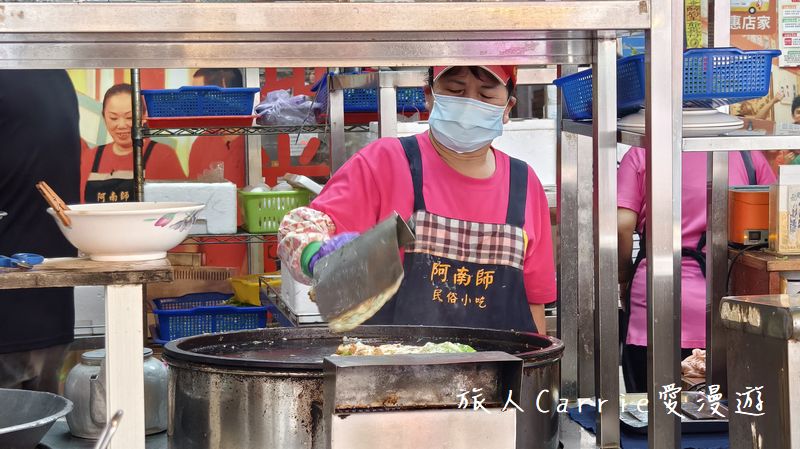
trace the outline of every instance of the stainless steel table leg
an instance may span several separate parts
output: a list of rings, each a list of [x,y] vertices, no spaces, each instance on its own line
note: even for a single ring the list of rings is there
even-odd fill
[[[649,447],[653,449],[680,448],[680,423],[676,416],[669,413],[658,393],[668,386],[680,386],[680,373],[681,274],[681,139],[682,117],[683,3],[666,0],[653,0],[651,4],[651,29],[645,33],[648,52],[646,62],[647,84],[646,104],[647,180],[647,200],[646,232],[647,236],[648,322],[648,372],[649,426],[648,435]]]
[[[620,446],[619,419],[617,411],[619,407],[619,376],[618,309],[617,255],[616,152],[617,143],[616,42],[615,35],[599,33],[595,44],[595,62],[593,70],[593,85],[594,99],[593,104],[594,204],[594,267],[602,268],[595,277],[594,339],[596,396],[599,410],[598,416],[597,445],[603,448],[615,448]]]

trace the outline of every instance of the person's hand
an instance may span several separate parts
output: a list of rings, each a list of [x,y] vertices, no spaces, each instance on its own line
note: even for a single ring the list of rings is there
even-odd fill
[[[778,90],[773,97],[772,101],[773,103],[774,104],[780,102],[785,96],[785,95],[782,90]]]
[[[323,243],[318,250],[310,259],[308,263],[308,272],[313,275],[314,267],[319,260],[333,253],[345,245],[359,236],[359,233],[352,232],[348,233],[344,233],[337,235]]]

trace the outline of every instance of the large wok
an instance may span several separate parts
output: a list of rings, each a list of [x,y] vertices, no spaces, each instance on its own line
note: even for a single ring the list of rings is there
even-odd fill
[[[165,359],[170,366],[169,403],[169,436],[171,448],[194,449],[255,447],[289,449],[322,449],[322,402],[323,398],[322,359],[334,353],[344,336],[322,327],[266,329],[196,336],[170,342],[165,347]],[[502,351],[524,359],[521,400],[525,412],[518,420],[517,447],[527,449],[555,449],[558,445],[558,417],[556,412],[563,345],[558,339],[531,333],[477,329],[417,326],[363,326],[345,334],[371,344],[394,343],[413,344],[450,341],[468,344],[480,351]],[[546,412],[539,412],[536,407],[537,401]]]

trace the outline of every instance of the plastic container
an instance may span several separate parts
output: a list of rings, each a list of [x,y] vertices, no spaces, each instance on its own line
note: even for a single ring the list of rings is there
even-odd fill
[[[230,280],[234,293],[234,297],[241,302],[256,305],[261,305],[260,292],[260,277],[268,275],[280,275],[279,271],[274,273],[254,274],[232,277]],[[265,281],[274,288],[280,288],[281,280],[279,279]]]
[[[712,48],[708,49],[692,49],[684,52],[683,89],[683,107],[713,108],[767,95],[769,91],[772,58],[780,55],[780,50],[761,50],[745,51],[735,48]],[[620,116],[636,112],[645,104],[645,71],[643,54],[617,60],[617,83],[618,111]],[[586,70],[578,73],[557,79],[553,82],[562,89],[566,116],[574,120],[592,119],[592,70]]]
[[[252,233],[272,233],[277,232],[281,221],[288,212],[295,208],[308,205],[310,201],[310,191],[304,190],[257,192],[245,192],[240,190],[238,194],[243,215],[243,228]]]
[[[232,295],[223,293],[194,293],[175,298],[166,298],[152,300],[153,312],[157,317],[159,338],[154,340],[160,344],[179,338],[207,333],[260,328],[266,327],[266,316],[267,308],[263,306],[253,307],[240,307],[224,304]]]
[[[645,80],[644,55],[635,55],[617,60],[617,102],[618,114],[621,116],[636,112],[644,106],[645,94]],[[592,99],[593,95],[592,80],[592,70],[589,69],[554,80],[554,84],[562,89],[564,100],[564,109],[567,117],[574,120],[584,120],[592,118]]]
[[[185,86],[178,89],[152,90],[142,90],[147,108],[147,114],[150,118],[159,117],[232,116],[252,115],[254,106],[254,95],[259,92],[259,88],[223,88],[216,86]]]
[[[344,103],[344,113],[378,112],[378,89],[343,89]],[[427,111],[425,101],[424,89],[421,87],[396,88],[397,108],[397,112],[402,113],[410,113]],[[311,89],[316,92],[315,107],[322,113],[327,113],[328,98],[327,77],[325,77]]]
[[[685,107],[698,107],[713,108],[767,95],[769,91],[773,58],[781,54],[780,50],[761,50],[745,51],[734,48],[712,48],[710,49],[692,49],[684,52],[683,98]]]

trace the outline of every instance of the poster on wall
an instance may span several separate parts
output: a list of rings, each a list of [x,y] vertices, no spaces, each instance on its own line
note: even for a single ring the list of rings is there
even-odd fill
[[[731,32],[732,36],[737,34],[742,35],[768,35],[774,33],[775,13],[775,0],[756,0],[752,1],[742,0],[731,0]]]
[[[686,45],[687,48],[700,48],[704,46],[703,38],[702,9],[701,0],[685,0],[684,4],[685,10],[685,23]]]
[[[782,53],[779,59],[779,66],[784,67],[796,67],[800,66],[800,0],[780,0],[778,15],[780,24],[779,37],[779,48]]]

